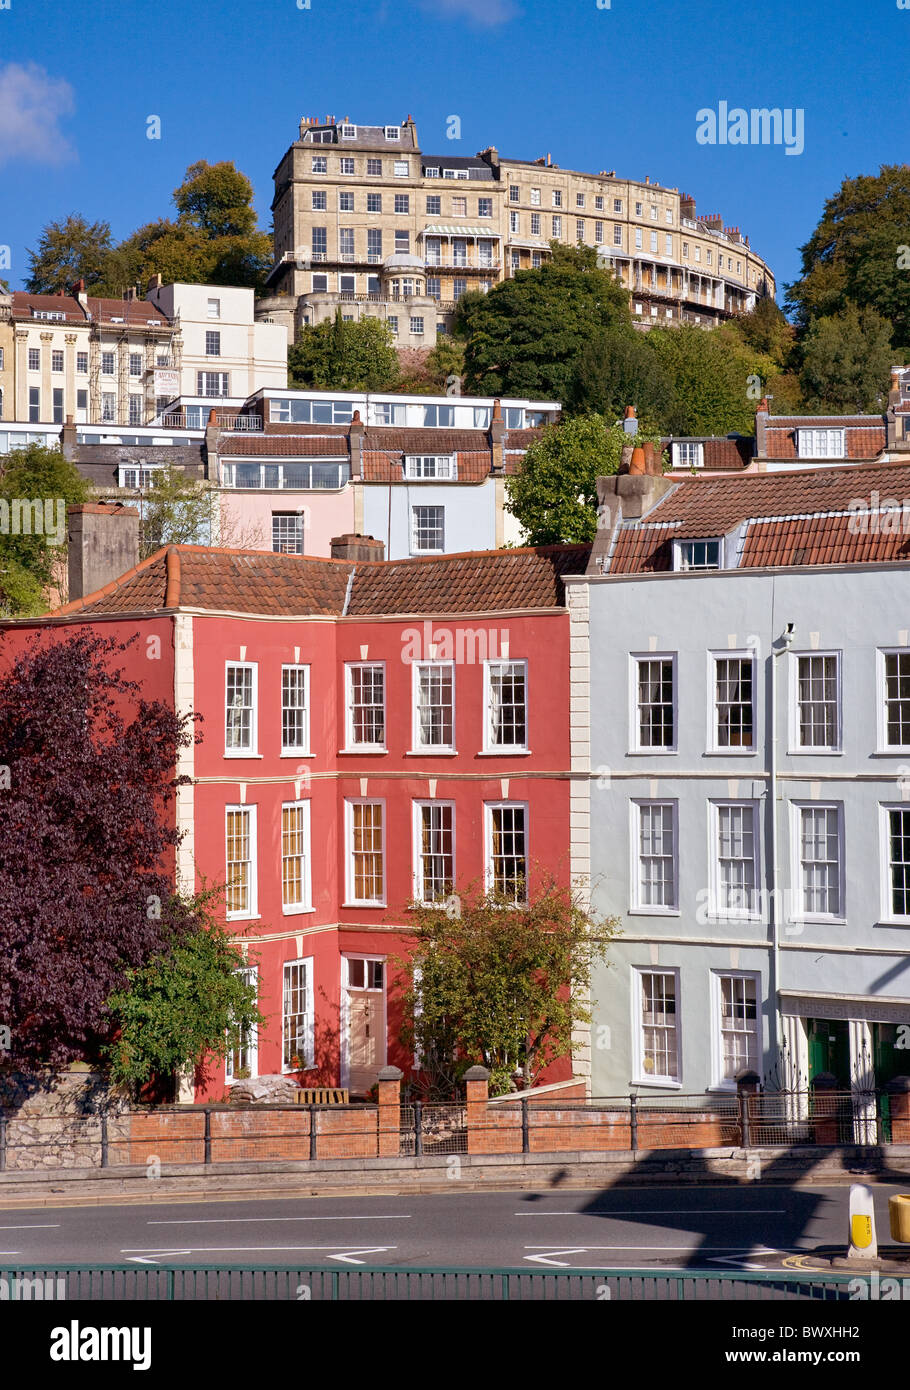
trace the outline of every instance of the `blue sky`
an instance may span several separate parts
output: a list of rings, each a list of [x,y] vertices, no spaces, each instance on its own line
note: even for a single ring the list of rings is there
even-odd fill
[[[491,143],[507,156],[532,159],[547,152],[563,166],[651,179],[695,195],[699,213],[718,213],[745,232],[784,284],[799,273],[799,251],[842,178],[906,158],[909,118],[907,85],[894,78],[894,59],[910,41],[910,14],[891,0],[795,4],[790,0],[768,0],[761,6],[643,0],[551,0],[310,0],[310,9],[300,0],[84,0],[10,0],[0,11],[0,244],[11,247],[10,283],[17,288],[28,274],[26,247],[34,246],[42,226],[73,211],[109,221],[118,239],[153,217],[172,215],[171,194],[194,159],[232,159],[253,181],[261,222],[268,227],[273,168],[294,137],[302,114],[347,116],[361,123],[396,122],[413,113],[423,150],[471,154]],[[792,157],[781,146],[701,145],[695,139],[697,111],[722,101],[733,107],[782,107],[805,111],[805,150]],[[461,117],[461,142],[446,141],[449,116]],[[145,138],[150,115],[161,117],[162,139]]]

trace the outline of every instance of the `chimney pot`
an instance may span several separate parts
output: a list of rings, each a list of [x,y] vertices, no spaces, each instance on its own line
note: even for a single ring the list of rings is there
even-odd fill
[[[643,446],[635,446],[633,450],[629,470],[630,475],[643,475],[648,471],[646,467],[646,455]]]
[[[357,533],[347,533],[330,539],[330,558],[358,562],[384,561],[385,547],[383,541]]]

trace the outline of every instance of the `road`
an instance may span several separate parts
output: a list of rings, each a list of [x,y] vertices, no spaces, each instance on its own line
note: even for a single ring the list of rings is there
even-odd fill
[[[308,1266],[461,1267],[603,1270],[629,1268],[720,1269],[749,1268],[750,1257],[806,1253],[846,1242],[848,1185],[795,1188],[756,1185],[748,1187],[697,1186],[579,1191],[460,1193],[218,1201],[0,1210],[0,1268],[45,1268],[66,1264],[226,1266],[252,1264],[291,1268]],[[874,1187],[879,1240],[888,1240],[888,1197],[901,1188],[883,1185]]]

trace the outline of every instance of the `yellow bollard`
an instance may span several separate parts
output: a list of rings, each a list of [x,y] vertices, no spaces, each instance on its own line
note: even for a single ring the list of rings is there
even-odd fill
[[[897,1195],[889,1198],[889,1211],[891,1238],[900,1243],[910,1243],[910,1195]]]

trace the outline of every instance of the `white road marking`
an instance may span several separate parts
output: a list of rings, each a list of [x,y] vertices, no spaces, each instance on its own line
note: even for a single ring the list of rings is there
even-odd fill
[[[224,1224],[282,1222],[321,1221],[346,1221],[411,1219],[410,1213],[400,1215],[377,1215],[357,1216],[353,1215],[335,1216],[319,1216],[228,1218],[210,1218],[167,1220],[151,1220],[146,1223],[150,1225]]]
[[[40,1223],[42,1224],[24,1225],[0,1226],[0,1230],[15,1230],[44,1229],[59,1228],[61,1223]]]
[[[380,1253],[396,1247],[371,1247],[328,1256],[329,1259],[337,1260],[356,1265],[363,1265],[365,1261],[354,1258],[355,1255],[363,1255],[373,1253]]]
[[[525,1255],[525,1260],[556,1267],[569,1268],[568,1262],[559,1260],[551,1257],[559,1255],[586,1253],[586,1247],[559,1250],[551,1251],[546,1254],[536,1255]]]
[[[553,1249],[549,1247],[525,1246],[525,1250],[541,1250],[545,1253],[533,1255],[525,1254],[525,1261],[565,1268],[571,1267],[568,1262],[554,1258],[561,1255],[573,1255],[605,1250],[610,1251],[630,1251],[637,1254],[643,1251],[684,1251],[690,1254],[700,1250],[731,1250],[731,1247],[665,1246],[630,1247],[598,1245],[560,1249]],[[733,1254],[728,1256],[713,1256],[709,1262],[738,1263],[740,1268],[762,1269],[762,1266],[741,1264],[744,1256],[760,1254],[781,1254],[785,1252],[761,1248],[736,1248]],[[582,1268],[601,1268],[596,1266]]]
[[[343,1245],[335,1244],[327,1246],[307,1246],[247,1247],[195,1247],[179,1251],[132,1248],[122,1248],[120,1254],[128,1255],[131,1250],[134,1254],[161,1258],[174,1254],[215,1253],[234,1253],[238,1252],[259,1253],[317,1251],[343,1251],[347,1248]],[[375,1251],[397,1249],[397,1246],[374,1247]]]
[[[714,1256],[710,1258],[709,1263],[724,1263],[745,1270],[764,1271],[767,1267],[745,1262],[739,1257],[735,1256]],[[743,1252],[743,1254],[768,1254],[781,1255],[785,1252],[764,1249]]]
[[[648,1251],[687,1251],[691,1252],[706,1251],[723,1251],[736,1254],[777,1253],[782,1252],[767,1250],[757,1250],[753,1247],[710,1247],[700,1246],[697,1242],[690,1245],[653,1245],[649,1246],[611,1245],[591,1245],[584,1247],[579,1247],[579,1250]],[[550,1246],[526,1245],[525,1250],[547,1250]]]

